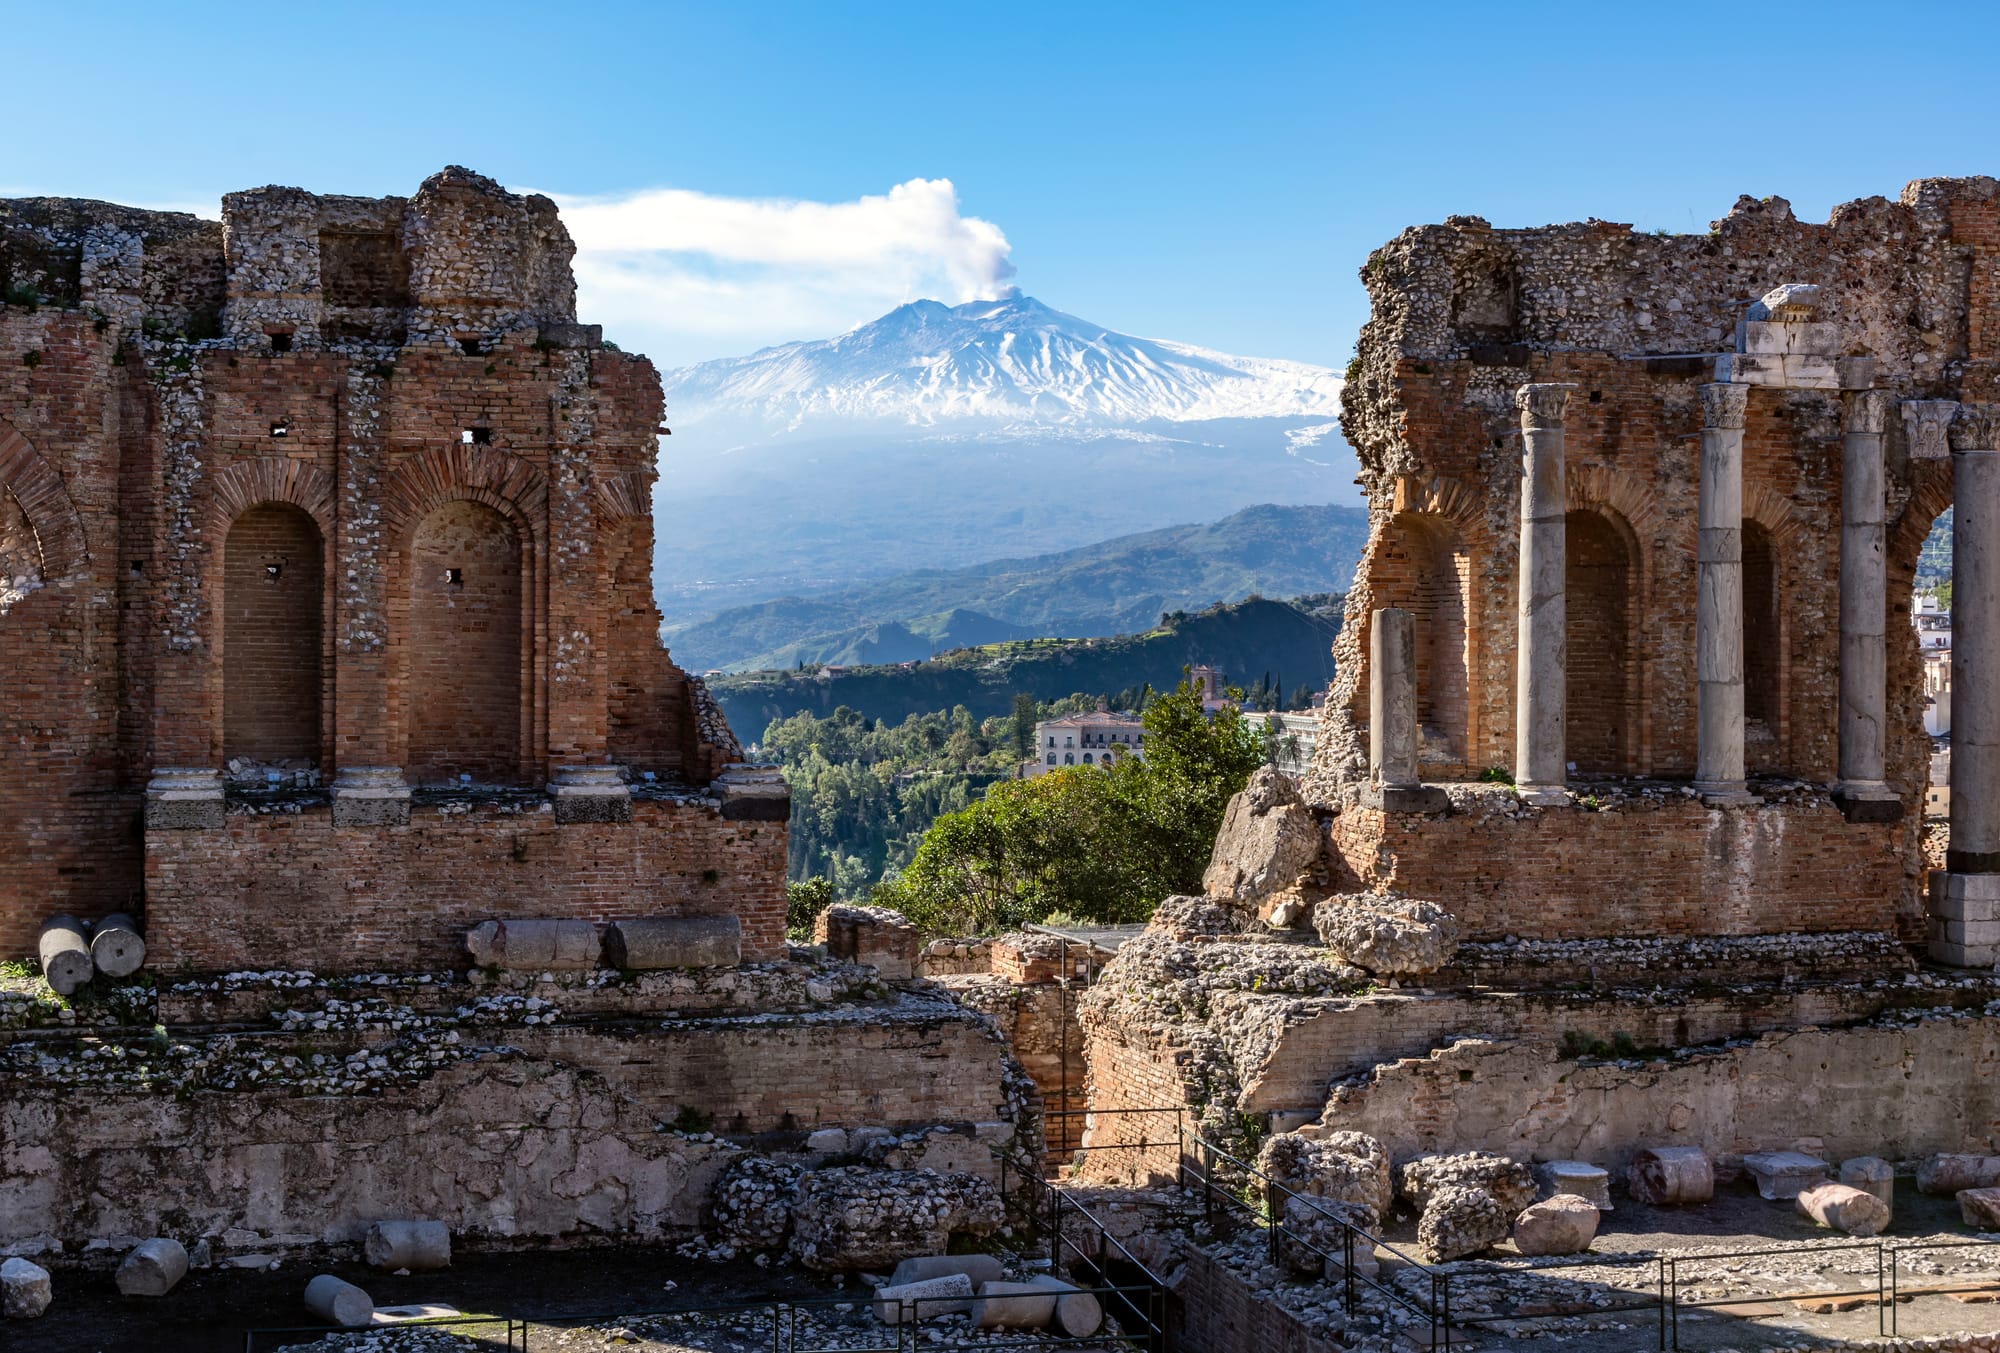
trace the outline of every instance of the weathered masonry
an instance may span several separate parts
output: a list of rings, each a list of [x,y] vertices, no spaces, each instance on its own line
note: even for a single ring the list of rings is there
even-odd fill
[[[1331,840],[1352,886],[1395,888],[1448,905],[1476,939],[1896,931],[1947,963],[1986,967],[2000,956],[2000,637],[2000,580],[1990,559],[2000,482],[2000,184],[1972,177],[1914,181],[1899,198],[1846,203],[1823,226],[1797,221],[1781,199],[1743,200],[1705,236],[1648,236],[1605,222],[1503,231],[1468,216],[1408,231],[1373,255],[1364,274],[1374,305],[1346,391],[1344,428],[1360,455],[1374,526],[1337,648],[1342,692],[1329,705],[1312,792],[1335,816]],[[1921,541],[1954,500],[1956,556],[1952,842],[1945,869],[1927,877],[1920,828],[1929,745],[1920,723],[1921,665],[1905,612]],[[1415,718],[1400,716],[1397,690],[1371,690],[1372,632],[1385,612],[1407,613],[1410,638],[1394,647]],[[1528,812],[1445,812],[1435,789],[1493,774],[1508,772]],[[1416,727],[1414,771],[1400,758],[1370,772],[1365,744],[1382,720]]]
[[[406,198],[360,199],[271,187],[227,196],[221,224],[86,201],[0,202],[0,946],[22,954],[47,914],[143,913],[155,967],[308,967],[325,972],[462,963],[461,934],[483,918],[739,916],[746,959],[783,957],[783,789],[736,768],[736,743],[706,693],[661,648],[650,582],[654,464],[663,397],[651,363],[613,350],[576,317],[570,241],[551,204],[454,167]]]

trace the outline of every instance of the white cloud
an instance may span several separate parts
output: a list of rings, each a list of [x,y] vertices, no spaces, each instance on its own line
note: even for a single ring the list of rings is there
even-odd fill
[[[608,199],[555,196],[576,245],[580,319],[605,325],[607,336],[652,357],[664,368],[790,340],[823,337],[871,320],[902,302],[926,296],[955,303],[995,297],[1013,274],[1009,245],[998,225],[961,213],[954,185],[947,179],[912,179],[881,194],[838,203],[724,197],[680,189],[656,189]]]

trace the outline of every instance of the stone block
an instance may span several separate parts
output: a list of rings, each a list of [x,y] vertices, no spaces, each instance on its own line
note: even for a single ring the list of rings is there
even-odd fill
[[[1533,1170],[1541,1198],[1545,1199],[1560,1195],[1571,1195],[1584,1198],[1601,1212],[1614,1211],[1609,1192],[1609,1174],[1606,1169],[1583,1161],[1561,1160],[1537,1164]]]
[[[411,793],[400,767],[343,767],[338,772],[330,790],[332,825],[336,828],[405,827],[409,824]]]
[[[0,1317],[12,1319],[27,1319],[39,1317],[46,1311],[52,1300],[52,1286],[50,1274],[46,1269],[25,1259],[16,1257],[0,1262]]]
[[[604,942],[605,958],[611,967],[627,970],[718,968],[736,967],[741,961],[741,922],[737,916],[721,916],[646,919],[617,921],[607,927]]]
[[[875,1291],[874,1314],[881,1323],[893,1326],[948,1315],[965,1314],[971,1311],[975,1294],[975,1284],[964,1272],[953,1272],[881,1286]]]
[[[1986,1187],[1961,1190],[1956,1195],[1964,1224],[1985,1231],[2000,1231],[2000,1187]]]
[[[224,826],[225,808],[222,777],[218,771],[204,768],[163,768],[155,771],[145,790],[144,826],[147,831],[170,830],[218,830]]]
[[[379,1220],[368,1227],[363,1240],[363,1257],[371,1267],[391,1271],[406,1269],[414,1271],[430,1271],[449,1267],[451,1262],[451,1240],[449,1228],[442,1220]]]
[[[771,768],[733,763],[710,785],[710,791],[720,799],[723,819],[731,821],[754,821],[785,822],[789,820],[790,790],[781,773]]]
[[[144,1241],[130,1251],[120,1263],[115,1276],[119,1292],[126,1296],[158,1297],[166,1295],[186,1274],[190,1266],[188,1252],[179,1242],[169,1238],[153,1238]]]
[[[1394,786],[1370,782],[1361,786],[1360,797],[1364,807],[1391,813],[1420,814],[1448,813],[1451,807],[1448,795],[1442,787],[1418,785]]]
[[[1322,842],[1318,825],[1288,776],[1269,766],[1254,771],[1245,789],[1230,799],[1203,880],[1205,894],[1251,907],[1270,895],[1289,888],[1318,861]]]
[[[1515,1245],[1523,1256],[1566,1255],[1580,1253],[1588,1249],[1598,1229],[1600,1210],[1591,1200],[1573,1194],[1560,1193],[1528,1207],[1517,1216],[1512,1227]]]
[[[1915,1180],[1919,1192],[1933,1196],[1952,1196],[1964,1190],[2000,1187],[2000,1156],[1965,1153],[1943,1153],[1929,1157],[1918,1165]]]
[[[1001,1280],[1005,1277],[1003,1265],[997,1257],[987,1254],[968,1254],[964,1255],[932,1255],[904,1259],[897,1264],[890,1278],[891,1284],[900,1285],[955,1274],[964,1275],[975,1288],[984,1283]]]
[[[1788,1200],[1796,1198],[1803,1189],[1825,1182],[1830,1168],[1826,1161],[1795,1151],[1748,1153],[1743,1157],[1743,1166],[1756,1182],[1761,1197],[1771,1200]]]
[[[527,971],[577,971],[597,968],[602,944],[595,924],[581,920],[523,918],[481,922],[467,931],[465,942],[475,966]]]
[[[1843,1161],[1839,1171],[1839,1182],[1871,1193],[1887,1205],[1893,1206],[1894,1182],[1894,1167],[1888,1161],[1871,1156],[1849,1158]]]
[[[809,1134],[804,1142],[805,1151],[821,1155],[835,1155],[844,1154],[848,1148],[848,1135],[845,1129],[835,1127],[820,1129]]]
[[[633,818],[630,792],[618,767],[606,765],[558,766],[547,788],[552,801],[554,819],[559,824],[629,822]]]
[[[1890,1222],[1890,1206],[1880,1197],[1849,1185],[1837,1183],[1822,1183],[1804,1188],[1796,1196],[1796,1205],[1801,1213],[1822,1226],[1852,1235],[1866,1237],[1878,1235]]]
[[[1635,1153],[1627,1175],[1627,1190],[1639,1201],[1657,1206],[1707,1203],[1714,1195],[1713,1164],[1699,1147],[1671,1146],[1643,1149]]]

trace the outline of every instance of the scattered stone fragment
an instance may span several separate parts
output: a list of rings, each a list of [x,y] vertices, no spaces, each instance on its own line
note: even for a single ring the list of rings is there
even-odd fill
[[[1483,1152],[1423,1155],[1405,1163],[1397,1169],[1402,1195],[1421,1207],[1427,1207],[1432,1195],[1446,1186],[1478,1187],[1493,1196],[1508,1220],[1535,1201],[1538,1192],[1529,1166],[1504,1156]]]
[[[1747,1153],[1743,1158],[1743,1165],[1756,1182],[1761,1197],[1770,1200],[1788,1200],[1797,1198],[1803,1189],[1825,1182],[1830,1167],[1826,1161],[1795,1151]]]
[[[889,1280],[891,1284],[901,1285],[954,1274],[965,1275],[975,1288],[986,1282],[1004,1280],[1005,1272],[1001,1261],[993,1255],[976,1253],[963,1255],[931,1255],[905,1259],[897,1264]]]
[[[1986,1187],[1961,1190],[1956,1195],[1964,1224],[1986,1231],[2000,1230],[2000,1187]]]
[[[1057,1333],[1073,1338],[1087,1338],[1096,1334],[1103,1324],[1102,1305],[1098,1297],[1060,1278],[1049,1275],[1037,1275],[1027,1279],[1027,1285],[1057,1295],[1051,1328]]]
[[[57,995],[68,996],[92,979],[95,971],[84,924],[73,916],[61,914],[49,918],[43,923],[38,940],[38,952],[45,979]]]
[[[328,1323],[344,1327],[360,1326],[370,1323],[374,1307],[372,1299],[365,1291],[330,1274],[321,1274],[309,1281],[305,1293],[305,1304],[312,1313]]]
[[[124,1257],[116,1271],[116,1285],[122,1295],[154,1297],[164,1296],[185,1276],[189,1267],[189,1254],[178,1241],[168,1238],[153,1238],[141,1242]]]
[[[1356,1273],[1373,1276],[1375,1269],[1375,1245],[1369,1237],[1380,1234],[1381,1216],[1371,1205],[1337,1198],[1299,1194],[1286,1199],[1278,1245],[1278,1261],[1291,1272],[1307,1278],[1333,1278],[1343,1270],[1351,1247]]]
[[[1642,1149],[1635,1154],[1627,1173],[1627,1188],[1637,1200],[1656,1206],[1706,1203],[1712,1199],[1714,1191],[1713,1165],[1701,1148],[1676,1146]]]
[[[904,1323],[906,1319],[919,1321],[949,1314],[964,1314],[971,1311],[976,1285],[963,1273],[951,1273],[909,1282],[881,1286],[876,1289],[874,1310],[878,1320],[892,1326]]]
[[[1894,1208],[1894,1167],[1888,1161],[1872,1156],[1850,1158],[1842,1162],[1839,1173],[1839,1182],[1873,1194],[1887,1206]]]
[[[146,947],[133,918],[123,913],[114,913],[99,920],[92,928],[90,940],[90,955],[96,971],[112,977],[125,977],[137,972],[144,963]]]
[[[1377,974],[1388,976],[1421,976],[1445,966],[1458,946],[1458,921],[1440,905],[1387,893],[1338,895],[1321,901],[1313,910],[1311,923],[1325,945],[1346,962]]]
[[[1582,1197],[1601,1212],[1614,1211],[1609,1192],[1609,1173],[1603,1168],[1583,1161],[1561,1160],[1535,1165],[1534,1172],[1540,1197],[1544,1199],[1564,1194]]]
[[[450,1230],[444,1222],[436,1220],[387,1220],[371,1223],[365,1234],[363,1244],[364,1259],[372,1267],[385,1270],[431,1271],[449,1267],[451,1260]]]
[[[12,1319],[37,1318],[46,1311],[52,1300],[52,1285],[49,1271],[28,1260],[16,1257],[0,1262],[0,1316]]]
[[[1280,1133],[1268,1138],[1257,1159],[1257,1170],[1289,1191],[1321,1198],[1342,1200],[1371,1208],[1379,1216],[1386,1216],[1393,1201],[1393,1172],[1388,1154],[1375,1138],[1347,1130],[1310,1137],[1301,1133]]]
[[[1057,1294],[1030,1283],[1001,1281],[982,1284],[971,1310],[972,1325],[982,1329],[1039,1329],[1045,1327],[1054,1319],[1058,1299]]]
[[[842,1154],[848,1150],[848,1135],[845,1129],[835,1127],[816,1130],[808,1135],[804,1144],[805,1150],[813,1154],[828,1155]]]
[[[533,971],[575,971],[597,968],[602,946],[596,926],[589,921],[566,919],[508,919],[483,922],[469,929],[466,936],[467,949],[477,966]]]
[[[1289,775],[1265,765],[1252,774],[1244,790],[1231,797],[1203,879],[1203,892],[1243,907],[1254,907],[1273,894],[1289,888],[1317,863],[1322,846],[1320,828]]]
[[[1848,1185],[1828,1182],[1807,1187],[1796,1195],[1796,1205],[1801,1213],[1824,1227],[1863,1237],[1878,1235],[1890,1222],[1890,1208],[1879,1197]]]
[[[1982,1189],[2000,1186],[2000,1157],[1966,1153],[1941,1153],[1920,1163],[1916,1172],[1916,1186],[1921,1193],[1934,1196],[1952,1196],[1968,1189]]]
[[[1600,1211],[1589,1199],[1569,1194],[1558,1194],[1523,1209],[1513,1223],[1513,1238],[1520,1253],[1526,1256],[1564,1255],[1581,1253],[1589,1248],[1598,1227]]]
[[[1469,1184],[1447,1183],[1432,1191],[1419,1220],[1418,1245],[1426,1261],[1436,1263],[1478,1254],[1508,1237],[1512,1212],[1485,1187]]]

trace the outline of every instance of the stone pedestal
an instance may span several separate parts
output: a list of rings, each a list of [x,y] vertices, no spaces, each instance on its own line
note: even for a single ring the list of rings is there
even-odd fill
[[[1696,787],[1707,802],[1719,804],[1754,802],[1745,787],[1742,591],[1742,458],[1748,386],[1713,382],[1699,387],[1704,415],[1699,485],[1698,524],[1697,625],[1698,735]]]
[[[1563,419],[1571,386],[1557,384],[1529,384],[1517,389],[1523,439],[1517,620],[1517,660],[1515,778],[1521,796],[1532,803],[1566,803],[1566,485],[1564,468]]]
[[[555,821],[560,824],[630,822],[632,814],[630,793],[618,766],[603,765],[557,767],[547,789],[553,801]]]
[[[1954,568],[1952,674],[1953,692],[1950,834],[1945,873],[1931,875],[1929,952],[1938,962],[1967,967],[1990,967],[2000,960],[2000,448],[2000,404],[1962,405],[1950,428],[1954,483]]]
[[[1893,400],[1887,391],[1861,390],[1846,395],[1843,449],[1843,504],[1840,579],[1839,776],[1834,796],[1849,820],[1892,821],[1901,816],[1900,799],[1885,781],[1886,663],[1886,580],[1883,434]]]
[[[390,766],[343,766],[338,771],[330,789],[333,825],[337,828],[391,826],[407,826],[410,818],[411,790],[405,782],[401,768]]]
[[[155,770],[147,786],[145,796],[144,825],[146,830],[213,830],[223,827],[225,815],[223,781],[220,771],[206,768],[160,768]]]
[[[1367,807],[1398,812],[1436,812],[1448,809],[1448,801],[1442,789],[1422,786],[1419,775],[1415,621],[1409,610],[1386,608],[1372,612],[1370,638],[1370,777],[1361,794]]]
[[[789,820],[789,786],[778,769],[732,762],[711,785],[709,791],[721,800],[723,819],[734,821],[765,821],[783,823]]]

